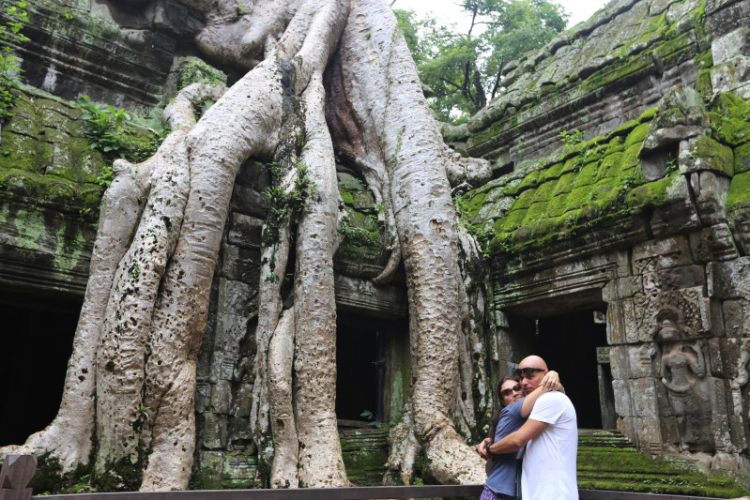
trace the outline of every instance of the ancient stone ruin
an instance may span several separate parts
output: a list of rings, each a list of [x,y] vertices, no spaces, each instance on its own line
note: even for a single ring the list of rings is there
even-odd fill
[[[443,126],[445,140],[457,154],[490,160],[491,178],[469,178],[454,191],[458,220],[482,243],[487,270],[481,285],[490,291],[473,318],[484,327],[460,351],[474,371],[460,395],[475,411],[453,416],[458,430],[472,443],[481,439],[495,399],[490,388],[526,354],[540,353],[562,376],[583,428],[620,429],[642,452],[689,457],[706,470],[730,472],[750,482],[750,400],[748,383],[750,299],[750,0],[614,0],[590,19],[503,70],[506,91],[462,127]],[[27,82],[2,130],[0,146],[0,308],[6,320],[0,364],[0,391],[0,446],[20,442],[54,418],[86,284],[101,195],[104,156],[90,147],[78,96],[146,115],[163,106],[182,88],[197,81],[236,81],[242,73],[215,60],[202,60],[193,40],[207,22],[200,11],[177,0],[116,1],[36,0],[28,6],[31,21],[23,28],[31,41],[16,47]],[[378,219],[379,205],[358,173],[340,164],[337,183],[348,214],[338,231],[345,237],[334,259],[337,318],[337,416],[349,481],[362,484],[380,483],[387,469],[389,431],[401,418],[409,395],[411,373],[407,285],[402,269],[390,284],[373,284],[387,263],[387,234]],[[196,387],[197,441],[193,480],[196,487],[252,487],[263,473],[250,429],[263,224],[269,213],[267,164],[248,160],[237,177],[213,283],[209,321],[200,351]]]

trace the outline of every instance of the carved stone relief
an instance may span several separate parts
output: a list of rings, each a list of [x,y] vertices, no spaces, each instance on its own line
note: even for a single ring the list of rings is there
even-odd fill
[[[695,312],[676,307],[663,306],[655,316],[656,325],[652,331],[655,342],[654,357],[654,366],[656,378],[667,390],[669,405],[677,423],[680,451],[703,451],[710,452],[715,449],[714,438],[711,432],[711,404],[707,384],[707,365],[703,349],[703,340],[695,338]]]

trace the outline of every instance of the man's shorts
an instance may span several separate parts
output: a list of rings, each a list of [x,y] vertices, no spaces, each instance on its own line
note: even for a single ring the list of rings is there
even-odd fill
[[[486,486],[485,486],[480,496],[479,500],[516,500],[516,497],[502,494],[498,494],[494,492]]]

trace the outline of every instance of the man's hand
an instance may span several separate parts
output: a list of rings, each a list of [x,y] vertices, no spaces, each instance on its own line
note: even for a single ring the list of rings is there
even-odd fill
[[[525,445],[529,441],[547,428],[549,424],[531,419],[528,419],[521,428],[491,445],[493,454],[502,454],[515,452]]]
[[[488,437],[478,444],[477,449],[477,451],[482,458],[486,460],[490,458],[489,454],[488,454],[486,449],[487,445],[491,442],[490,438]]]

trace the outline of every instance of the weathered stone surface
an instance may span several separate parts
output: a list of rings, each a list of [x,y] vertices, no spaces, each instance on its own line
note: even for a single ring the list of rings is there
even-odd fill
[[[650,343],[645,343],[638,346],[632,346],[628,347],[629,362],[629,378],[634,379],[644,379],[653,375],[653,360],[655,353],[655,347]]]
[[[739,255],[730,227],[726,224],[720,223],[690,234],[691,246],[693,250],[693,254],[698,262],[704,263],[716,260],[728,260],[737,258]]]
[[[743,257],[733,261],[725,262],[712,262],[707,265],[708,283],[708,293],[710,297],[723,300],[730,299],[743,299],[747,300],[750,296],[750,257]]]
[[[232,245],[226,245],[222,248],[221,259],[221,266],[219,271],[221,276],[233,280],[239,281],[248,284],[259,283],[260,250],[251,248],[244,248]]]
[[[637,273],[647,273],[659,270],[681,266],[693,265],[688,239],[683,236],[675,236],[677,237],[650,241],[637,245],[633,247],[632,258],[634,268]]]
[[[687,138],[705,133],[708,128],[708,114],[702,98],[694,88],[678,85],[669,89],[658,105],[654,119],[650,122],[648,134],[643,142],[640,153],[641,157],[656,150],[668,148]]]
[[[228,236],[227,239],[228,243],[242,247],[256,248],[260,248],[262,240],[262,234],[263,220],[255,217],[244,215],[240,213],[233,213],[230,219]]]
[[[615,398],[615,408],[618,415],[625,418],[634,416],[635,414],[631,403],[630,386],[628,381],[624,380],[613,380],[613,387]]]
[[[602,290],[602,297],[605,302],[611,302],[615,300],[620,300],[626,298],[632,297],[637,293],[643,291],[643,276],[627,276],[618,279],[610,280]]]
[[[337,275],[335,279],[336,302],[345,310],[349,310],[367,314],[376,314],[381,317],[406,317],[407,307],[406,291],[400,287],[390,286],[375,286],[370,280],[364,280]]]

